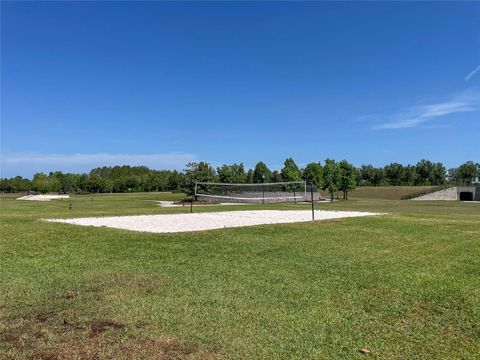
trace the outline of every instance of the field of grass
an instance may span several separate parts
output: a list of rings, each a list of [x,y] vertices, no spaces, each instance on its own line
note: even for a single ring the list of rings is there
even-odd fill
[[[0,358],[13,359],[349,359],[361,358],[394,359],[475,359],[480,357],[480,204],[453,202],[416,202],[352,196],[352,200],[318,204],[316,208],[386,212],[384,216],[344,219],[322,222],[261,226],[179,234],[154,234],[44,222],[43,218],[188,212],[188,208],[160,208],[154,201],[181,198],[179,194],[151,193],[143,194],[76,196],[71,199],[40,203],[16,200],[10,195],[0,195],[0,290]],[[197,207],[195,211],[272,208],[301,209],[309,205],[257,205],[251,206]],[[367,356],[358,350],[365,348],[371,351]]]

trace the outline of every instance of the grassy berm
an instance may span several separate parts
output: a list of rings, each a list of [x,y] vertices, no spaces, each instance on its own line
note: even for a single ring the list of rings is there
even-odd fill
[[[364,189],[347,201],[319,204],[317,208],[337,210],[362,210],[388,213],[381,216],[295,224],[271,225],[180,234],[154,234],[44,222],[44,218],[188,212],[188,208],[160,208],[155,201],[182,198],[181,194],[156,193],[142,194],[75,196],[69,200],[46,202],[17,201],[14,196],[1,195],[0,274],[0,359],[367,359],[480,359],[480,203],[400,201],[375,197],[375,191]],[[309,205],[257,205],[230,207],[198,207],[194,211],[212,211],[256,209],[303,209]]]

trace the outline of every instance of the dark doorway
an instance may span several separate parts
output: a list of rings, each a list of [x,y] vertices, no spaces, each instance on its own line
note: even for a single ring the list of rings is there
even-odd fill
[[[459,200],[462,201],[473,201],[473,192],[460,192],[459,196]]]

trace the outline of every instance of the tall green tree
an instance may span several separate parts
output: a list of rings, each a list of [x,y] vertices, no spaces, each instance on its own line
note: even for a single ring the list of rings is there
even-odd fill
[[[185,174],[175,170],[171,172],[170,172],[168,177],[167,184],[167,190],[172,191],[178,190],[187,188],[186,187],[186,183]]]
[[[392,163],[387,165],[386,165],[383,170],[384,170],[385,176],[389,184],[395,186],[402,185],[404,174],[404,166],[398,163]]]
[[[343,192],[343,199],[348,200],[348,193],[352,191],[356,188],[356,174],[355,167],[351,164],[345,160],[343,160],[338,163],[339,178],[339,182],[338,189]]]
[[[318,189],[319,189],[323,188],[324,182],[323,173],[323,169],[320,163],[313,163],[315,162],[307,164],[303,171],[303,179],[309,184],[311,184]]]
[[[48,176],[46,174],[42,173],[37,173],[33,175],[32,184],[32,189],[35,191],[42,193],[46,193],[50,191],[51,191],[50,180]]]
[[[249,169],[246,175],[246,183],[250,184],[254,183],[254,171],[253,169]]]
[[[281,177],[283,181],[289,182],[294,181],[302,181],[302,173],[298,166],[292,158],[288,158],[284,161],[284,165],[280,172]],[[289,184],[285,186],[284,190],[291,192],[295,192],[303,190],[303,185],[299,184]]]
[[[380,168],[376,168],[371,165],[362,165],[360,169],[359,169],[361,181],[360,184],[370,186],[377,186],[385,184],[386,182],[384,170]]]
[[[415,184],[416,176],[416,170],[415,166],[409,165],[408,165],[404,167],[401,183],[403,185],[412,186]]]
[[[433,178],[434,164],[430,161],[423,159],[416,164],[416,178],[415,185],[431,185],[431,179]]]
[[[282,179],[281,173],[277,170],[273,170],[275,171],[272,171],[272,175],[271,182],[276,183],[284,181]]]
[[[445,183],[446,179],[446,170],[445,166],[441,163],[440,162],[433,164],[433,166],[430,179],[430,183],[433,185],[441,185]]]
[[[472,161],[467,161],[455,169],[451,169],[449,172],[449,176],[452,182],[459,184],[471,184],[476,182],[480,177],[480,164]]]
[[[217,172],[218,176],[220,182],[225,183],[244,183],[246,180],[246,176],[245,169],[243,163],[238,164],[234,164],[230,165],[225,164],[217,168]]]
[[[272,173],[265,163],[261,161],[255,165],[255,167],[253,173],[253,183],[264,183],[271,182]]]
[[[335,192],[337,192],[339,188],[340,178],[340,173],[338,164],[332,159],[326,159],[325,164],[323,168],[323,173],[324,181],[323,190],[328,190],[330,194],[332,203],[333,201]]]
[[[190,195],[194,193],[194,186],[195,182],[214,182],[218,181],[216,172],[214,168],[208,163],[203,161],[196,163],[197,162],[192,162],[186,165],[185,174],[185,178],[186,184],[185,191]]]
[[[282,180],[285,181],[301,181],[302,179],[302,173],[299,168],[295,162],[292,158],[288,158],[284,161],[284,165],[280,172]]]

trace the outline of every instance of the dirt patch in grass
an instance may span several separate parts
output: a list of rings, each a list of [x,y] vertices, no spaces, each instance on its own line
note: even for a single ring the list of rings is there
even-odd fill
[[[219,358],[213,353],[199,350],[197,345],[187,342],[180,342],[175,340],[163,338],[157,339],[147,339],[131,338],[121,343],[115,341],[111,338],[102,338],[100,339],[92,339],[70,343],[57,344],[47,350],[37,351],[33,351],[27,358],[33,360],[87,359],[89,360],[112,359],[150,359],[152,360],[213,359]]]
[[[115,329],[121,329],[125,328],[125,325],[123,324],[108,320],[103,320],[105,321],[97,321],[91,324],[90,326],[91,332],[91,336],[95,336],[102,332],[103,332],[110,328]]]
[[[135,325],[124,324],[114,320],[105,319],[92,321],[90,324],[78,323],[64,319],[62,313],[49,313],[49,316],[42,314],[18,321],[18,319],[11,319],[7,325],[7,332],[0,335],[0,341],[5,359],[41,359],[45,360],[72,359],[157,359],[165,360],[176,359],[217,359],[217,353],[203,348],[193,343],[163,336],[157,338],[149,337],[143,337],[130,329],[136,329]]]
[[[59,296],[63,299],[72,299],[77,296],[77,293],[73,291],[67,291],[63,293]]]
[[[42,323],[47,321],[48,319],[48,315],[50,314],[39,314],[35,316],[35,320]]]
[[[88,274],[72,289],[58,292],[43,304],[26,308],[23,315],[4,318],[0,339],[2,358],[11,359],[53,360],[66,359],[158,359],[162,360],[179,359],[215,359],[217,352],[207,350],[194,343],[164,336],[155,337],[156,331],[151,325],[143,322],[130,322],[118,321],[111,305],[114,298],[120,294],[138,296],[147,296],[163,290],[167,281],[166,277],[124,272],[119,273],[102,271]],[[154,331],[145,331],[147,326]]]

